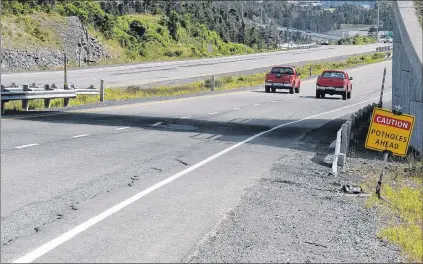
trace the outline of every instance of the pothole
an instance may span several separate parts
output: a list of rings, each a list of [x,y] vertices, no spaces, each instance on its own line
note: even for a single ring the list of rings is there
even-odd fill
[[[187,131],[191,131],[198,130],[198,127],[196,126],[185,124],[176,124],[162,123],[159,125],[154,125],[156,126],[150,125],[150,127],[152,127],[161,129],[172,130]]]

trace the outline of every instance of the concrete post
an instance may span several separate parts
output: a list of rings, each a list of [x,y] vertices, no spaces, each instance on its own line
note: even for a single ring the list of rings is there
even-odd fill
[[[44,107],[46,108],[50,108],[50,105],[51,99],[44,99]],[[44,89],[45,91],[46,89],[46,91],[50,89],[50,85],[49,84],[45,84]]]
[[[104,102],[104,80],[101,80],[100,85],[100,102]]]
[[[212,76],[211,83],[212,81],[211,86],[211,91],[214,92],[215,88],[215,77],[213,74]]]

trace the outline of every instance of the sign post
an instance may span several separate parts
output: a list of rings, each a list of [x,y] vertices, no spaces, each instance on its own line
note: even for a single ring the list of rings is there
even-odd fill
[[[384,87],[386,74],[386,68],[385,66],[383,75],[382,86],[380,96],[379,103],[379,107],[382,108],[383,106],[382,98],[383,98]]]
[[[391,111],[376,107],[373,112],[365,144],[365,148],[384,152],[384,158],[378,183],[376,189],[376,193],[380,199],[382,194],[380,194],[383,176],[389,154],[404,157],[408,154],[407,153],[414,125],[415,117],[410,115],[400,113],[399,111]]]

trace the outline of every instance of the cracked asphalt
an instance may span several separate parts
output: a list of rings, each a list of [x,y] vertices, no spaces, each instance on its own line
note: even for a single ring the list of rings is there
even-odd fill
[[[50,242],[54,244],[33,260],[41,262],[180,262],[188,259],[202,261],[235,258],[236,242],[226,253],[207,246],[207,236],[225,219],[231,219],[231,209],[246,203],[250,190],[261,188],[251,206],[251,217],[264,208],[277,210],[277,217],[261,215],[263,223],[258,225],[262,230],[248,229],[243,233],[264,234],[272,230],[278,222],[283,231],[268,240],[258,242],[259,237],[251,238],[249,249],[236,256],[246,261],[265,258],[258,251],[265,250],[275,252],[273,260],[297,259],[303,261],[324,258],[317,253],[329,256],[328,260],[338,260],[336,252],[342,252],[346,262],[354,258],[371,261],[378,256],[373,251],[385,247],[373,239],[365,239],[375,224],[366,213],[337,193],[338,187],[324,184],[329,180],[323,161],[326,151],[323,145],[330,143],[334,135],[329,128],[324,128],[323,133],[309,134],[332,120],[342,117],[378,100],[383,67],[387,67],[390,75],[391,61],[350,69],[349,74],[354,77],[353,99],[344,101],[337,97],[319,100],[314,98],[314,79],[303,82],[300,94],[276,93],[263,93],[263,87],[235,92],[98,108],[66,110],[62,112],[36,113],[19,116],[1,117],[1,261],[8,262],[15,260]],[[93,225],[88,224],[93,219],[129,198],[138,195],[158,184],[156,188]],[[288,247],[288,241],[299,246],[285,255],[277,253],[283,251],[274,247]],[[72,234],[66,241],[58,243],[53,239],[66,233]],[[292,169],[290,177],[274,180],[276,174],[287,174]],[[385,85],[387,97],[392,86],[389,77]],[[353,244],[356,233],[365,242]],[[394,252],[386,253],[386,260],[395,259]],[[307,254],[300,253],[309,248],[320,249]],[[86,227],[83,231],[74,232],[77,225]],[[346,252],[347,245],[354,245],[357,249]],[[277,200],[277,193],[287,196]],[[245,215],[245,224],[252,219]],[[349,230],[353,236],[346,235],[344,230]],[[293,203],[282,202],[289,197]],[[355,222],[352,212],[360,219]],[[227,243],[222,235],[222,245]],[[247,234],[235,234],[241,238]]]

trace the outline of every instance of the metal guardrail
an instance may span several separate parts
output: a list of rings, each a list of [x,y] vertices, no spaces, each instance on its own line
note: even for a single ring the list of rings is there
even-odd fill
[[[54,84],[45,84],[43,88],[34,83],[30,85],[26,84],[20,86],[13,82],[9,87],[1,86],[1,111],[3,114],[5,103],[11,101],[22,100],[22,108],[25,112],[29,110],[29,100],[44,99],[44,108],[50,108],[51,99],[63,98],[65,107],[69,106],[70,99],[75,98],[79,95],[100,95],[100,102],[104,102],[104,83],[102,79],[100,89],[95,88],[94,85],[91,85],[87,88],[78,88],[72,85],[67,89],[60,89]]]
[[[388,46],[378,47],[376,49],[377,52],[389,51],[393,50],[393,46],[391,45]]]
[[[279,47],[281,50],[285,50],[289,49],[291,50],[302,49],[306,49],[320,46],[317,43],[313,42],[314,43],[306,44],[296,44],[290,45],[287,43],[279,46]]]
[[[346,159],[349,149],[350,145],[350,141],[354,140],[357,134],[363,133],[363,127],[366,129],[365,125],[368,120],[371,119],[372,110],[378,105],[374,103],[365,107],[352,114],[349,118],[341,127],[337,132],[337,136],[335,142],[335,152],[333,157],[332,168],[333,173],[336,175],[338,174],[338,166],[344,169],[347,160]]]

